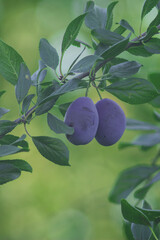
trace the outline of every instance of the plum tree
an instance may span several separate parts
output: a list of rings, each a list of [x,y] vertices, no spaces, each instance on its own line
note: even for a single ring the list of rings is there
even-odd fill
[[[121,107],[114,101],[110,99],[104,98],[106,99],[101,100],[96,103],[96,107],[98,112],[99,118],[99,124],[95,138],[100,144],[105,146],[109,146],[114,144],[120,139],[124,132],[126,127],[126,118],[124,113]]]
[[[74,101],[69,107],[65,115],[65,119],[64,120],[67,125],[73,127],[75,132],[71,135],[66,135],[68,139],[72,144],[79,145],[84,145],[89,143],[95,137],[97,130],[99,121],[98,114],[96,107],[93,102],[89,97],[80,97]]]

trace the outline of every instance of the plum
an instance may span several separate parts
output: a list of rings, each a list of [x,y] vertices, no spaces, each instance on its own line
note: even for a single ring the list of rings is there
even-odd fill
[[[114,144],[120,139],[124,132],[126,127],[126,118],[124,113],[121,107],[114,101],[106,98],[101,100],[96,103],[96,107],[98,112],[99,118],[99,124],[96,135],[95,137],[98,142],[99,143],[104,146],[109,146]]]
[[[84,145],[89,143],[95,136],[97,131],[99,120],[98,113],[95,105],[92,100],[88,97],[80,97],[73,102],[72,102],[66,112],[64,122],[69,126],[73,127],[75,132],[71,135],[66,134],[67,139],[73,144],[78,145]]]

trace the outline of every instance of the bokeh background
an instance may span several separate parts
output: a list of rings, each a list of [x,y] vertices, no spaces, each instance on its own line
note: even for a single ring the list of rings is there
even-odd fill
[[[74,146],[69,143],[64,136],[57,136],[64,140],[70,150],[70,159],[71,167],[63,167],[55,165],[42,157],[35,148],[30,139],[28,139],[31,151],[29,153],[17,154],[16,158],[27,160],[33,166],[33,174],[22,173],[21,177],[15,181],[11,182],[0,187],[0,240],[103,240],[121,240],[125,238],[122,231],[122,219],[119,206],[113,204],[108,201],[108,195],[120,171],[128,167],[143,163],[148,163],[155,156],[155,148],[143,153],[137,147],[119,151],[118,144],[110,147],[105,147],[101,146],[94,140],[86,146]],[[64,31],[70,21],[83,12],[86,0],[0,0],[0,38],[5,42],[17,50],[22,56],[32,73],[37,69],[39,57],[38,46],[40,38],[47,38],[59,52]],[[144,0],[120,0],[114,11],[114,24],[122,19],[127,19],[139,35],[140,15]],[[145,104],[136,106],[129,105],[122,102],[105,92],[102,97],[110,97],[119,103],[124,110],[127,117],[147,121],[154,122],[153,113],[153,109],[149,104]],[[14,87],[11,85],[0,76],[0,90],[7,90],[7,93],[0,99],[0,106],[12,109],[6,116],[7,119],[13,120],[18,117],[18,108],[14,94]],[[137,76],[146,78],[149,73],[155,72],[159,72],[160,57],[156,56],[144,59],[140,57],[136,57],[125,53],[123,57],[138,61],[144,65],[140,72]],[[57,137],[48,127],[46,121],[46,116],[42,115],[33,121],[28,128],[30,134],[36,136],[43,135]],[[157,183],[148,196],[148,200],[156,207],[160,207],[159,198],[160,191]],[[71,46],[64,59],[63,70],[68,66],[68,62],[72,61],[74,54],[78,54],[81,50]],[[84,90],[66,95],[60,98],[59,103],[64,103],[75,99],[80,96],[84,96]],[[83,27],[79,37],[82,40],[90,42],[90,36],[87,28]],[[144,31],[157,12],[154,9],[144,21],[143,29]],[[128,141],[138,134],[127,130],[120,141]],[[105,7],[112,1],[106,0],[96,0],[96,4]],[[88,94],[95,102],[99,100],[96,91],[92,90]],[[17,135],[21,136],[24,132],[23,126],[19,126],[14,132]],[[58,116],[61,116],[56,107],[51,111]],[[4,159],[13,159],[11,156]],[[53,78],[49,74],[47,78]]]

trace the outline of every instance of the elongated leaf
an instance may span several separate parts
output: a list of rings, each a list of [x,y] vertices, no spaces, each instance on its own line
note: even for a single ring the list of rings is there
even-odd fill
[[[139,40],[143,40],[145,42],[150,40],[154,35],[158,34],[158,28],[155,26],[154,26],[150,28],[144,37],[143,37]]]
[[[110,3],[107,8],[107,16],[106,25],[106,29],[110,30],[112,26],[113,20],[113,10],[116,5],[118,2],[119,1],[115,1],[115,2]]]
[[[56,133],[62,133],[72,135],[74,132],[74,128],[70,127],[67,125],[62,121],[55,116],[49,113],[48,113],[47,117],[47,121],[50,128],[52,130]]]
[[[156,72],[158,73],[152,73],[148,75],[148,78],[153,84],[156,88],[156,89],[160,91],[160,80],[159,82],[160,77],[160,73]]]
[[[87,56],[82,59],[77,63],[75,64],[71,70],[71,72],[75,72],[79,73],[84,72],[91,70],[91,69],[94,64],[100,57],[95,55],[90,55],[88,56]]]
[[[160,54],[160,39],[156,38],[151,38],[149,42],[145,43],[145,46],[144,46],[147,51],[153,54]]]
[[[0,135],[3,135],[12,131],[17,125],[17,123],[7,120],[1,120],[0,123]]]
[[[23,160],[19,159],[15,159],[13,160],[0,160],[0,165],[3,164],[7,164],[12,165],[16,167],[21,171],[26,171],[32,173],[32,169],[31,165],[27,162]]]
[[[144,20],[142,19],[146,16],[145,15],[149,13],[153,8],[154,7],[158,4],[159,0],[145,0],[142,11],[141,16],[141,20]]]
[[[94,2],[92,1],[88,1],[86,5],[85,12],[87,13],[85,19],[85,24],[88,28],[92,29],[99,28],[105,28],[107,17],[107,10],[98,6],[94,5]]]
[[[9,109],[1,108],[0,109],[0,118],[4,115],[10,111]]]
[[[132,233],[131,228],[131,223],[125,220],[123,224],[123,228],[126,236],[127,238],[127,240],[135,240]]]
[[[136,78],[131,78],[123,81],[120,81],[107,86],[105,90],[109,92],[117,97],[121,100],[130,104],[139,104],[146,103],[150,101],[155,98],[158,94],[156,89],[153,84],[152,84],[148,81],[144,79]]]
[[[153,210],[141,208],[136,208],[143,213],[149,220],[150,221],[154,221],[158,218],[160,218],[160,210]]]
[[[149,130],[147,131],[156,130],[160,130],[160,128],[158,126],[151,124],[147,122],[140,121],[133,119],[129,119],[127,118],[126,126],[128,130]]]
[[[137,56],[148,57],[152,56],[152,53],[148,52],[143,45],[139,46],[132,46],[131,48],[127,49],[128,52],[133,55]]]
[[[83,45],[89,49],[93,48],[88,44],[78,39],[75,39],[73,43],[71,44],[78,47],[82,47],[80,46]]]
[[[128,77],[137,73],[142,65],[137,62],[133,61],[128,61],[112,66],[111,67],[109,71],[109,75],[110,74],[115,77],[118,77],[123,78]]]
[[[157,166],[139,165],[138,166],[132,167],[125,170],[121,172],[109,196],[109,200],[112,202],[116,203],[120,203],[120,202],[122,198],[126,198],[135,188],[147,178],[149,177],[158,170],[158,168]]]
[[[132,223],[140,224],[143,225],[147,226],[151,226],[151,225],[148,218],[143,212],[136,208],[132,206],[124,199],[122,200],[121,201],[121,208],[122,214],[124,218],[125,219]]]
[[[94,37],[98,39],[101,43],[111,45],[115,44],[120,41],[124,39],[125,38],[120,35],[114,32],[109,31],[109,30],[98,28],[95,29],[91,31],[93,32],[91,32]]]
[[[154,110],[154,112],[153,112],[156,120],[160,121],[160,113]]]
[[[11,164],[7,163],[0,163],[0,185],[1,185],[10,181],[14,180],[20,176],[21,175],[21,171],[18,168]]]
[[[147,227],[149,226],[146,226],[139,224],[132,223],[131,225],[131,229],[134,237],[134,240],[149,240],[151,235],[152,235],[151,230]]]
[[[158,10],[157,16],[155,18],[150,24],[147,30],[147,32],[154,26],[158,26],[160,23],[160,10]]]
[[[125,28],[120,25],[114,30],[114,32],[119,34],[122,35],[126,30],[126,28]]]
[[[65,114],[68,108],[72,102],[70,102],[68,103],[62,104],[58,106],[59,109],[62,115],[65,116]]]
[[[134,30],[126,20],[122,19],[119,24],[121,24],[119,25],[130,31],[134,33]]]
[[[16,85],[18,78],[18,76],[20,68],[20,64],[23,62],[24,62],[21,56],[11,47],[2,41],[0,39],[0,73],[5,79],[11,83],[11,84]]]
[[[22,63],[20,68],[20,72],[18,78],[18,79],[15,90],[17,100],[19,104],[20,104],[23,99],[24,99],[28,92],[30,88],[31,84],[31,79],[30,72],[27,66],[23,63]]]
[[[0,148],[0,157],[1,157],[13,154],[19,152],[21,149],[15,146],[9,145],[1,145]]]
[[[32,139],[36,147],[42,156],[56,164],[66,166],[64,165],[68,166],[69,165],[68,160],[69,162],[69,152],[65,144],[59,139],[48,137],[41,136],[39,137],[33,137]]]
[[[82,24],[86,15],[87,14],[83,14],[81,15],[72,21],[68,26],[63,37],[62,46],[62,50],[61,48],[62,54],[63,55],[64,53],[74,41],[76,38],[78,34]]]
[[[50,67],[55,70],[57,68],[59,61],[59,57],[57,52],[55,48],[51,46],[51,45],[47,40],[43,38],[43,39],[40,40],[39,46],[40,56],[46,65]]]
[[[5,92],[7,91],[0,91],[0,98]]]
[[[37,84],[42,82],[44,80],[47,73],[46,67],[48,66],[41,60],[39,60],[39,69],[34,73],[33,74],[31,77],[32,83],[32,85],[37,86]]]
[[[22,112],[25,114],[28,110],[32,100],[34,98],[35,94],[29,94],[31,95],[26,96],[24,100],[23,99],[22,108]]]
[[[4,136],[2,136],[4,137],[0,139],[0,144],[3,145],[10,145],[19,146],[23,148],[24,149],[28,149],[28,143],[24,140],[26,137],[26,135],[25,134],[20,137],[15,136],[10,134]]]

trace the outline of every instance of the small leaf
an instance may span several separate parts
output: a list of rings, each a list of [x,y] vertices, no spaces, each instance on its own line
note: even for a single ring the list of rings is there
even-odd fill
[[[125,219],[132,223],[140,224],[143,225],[147,226],[151,226],[151,225],[148,218],[143,212],[136,208],[132,206],[124,199],[122,199],[121,202],[121,206],[122,214],[124,218]]]
[[[50,129],[56,133],[62,133],[72,135],[74,132],[74,128],[70,127],[67,125],[62,121],[55,116],[49,113],[48,113],[47,117],[47,121],[50,128]]]
[[[126,198],[136,187],[146,179],[149,177],[158,170],[158,167],[156,166],[141,165],[137,165],[137,166],[129,168],[121,172],[109,196],[109,200],[112,202],[116,203],[120,203],[120,202],[122,198]]]
[[[3,135],[12,131],[17,125],[17,123],[7,120],[1,120],[0,123],[0,135]]]
[[[63,37],[62,46],[62,50],[61,48],[62,54],[63,55],[66,50],[70,47],[76,38],[78,34],[82,24],[86,15],[87,14],[83,14],[79,16],[70,23],[67,28]]]
[[[22,106],[22,112],[25,114],[28,110],[32,100],[34,98],[35,94],[31,94],[27,96],[26,96],[23,101]]]
[[[25,64],[23,62],[20,67],[20,72],[18,78],[18,79],[15,90],[17,100],[19,104],[20,104],[23,99],[24,99],[28,92],[30,88],[31,84],[31,78],[29,70]]]
[[[1,185],[10,181],[14,180],[20,176],[21,175],[21,171],[16,167],[11,164],[5,163],[0,163],[0,185]]]
[[[120,99],[121,100],[130,104],[139,104],[146,103],[150,101],[155,98],[158,94],[154,86],[148,81],[144,79],[136,78],[131,78],[123,81],[120,81],[107,86],[105,90],[109,92]]]
[[[150,39],[147,43],[146,41],[144,48],[149,52],[153,54],[160,54],[160,39],[156,38],[154,38]]]
[[[126,20],[122,19],[119,24],[121,24],[119,25],[130,31],[133,33],[134,33],[134,30]]]
[[[115,77],[118,77],[123,78],[128,77],[137,73],[142,65],[135,61],[128,61],[112,66],[111,67],[109,71],[109,75],[110,74]]]
[[[42,156],[55,163],[55,164],[67,166],[69,165],[68,160],[69,162],[69,152],[65,144],[59,139],[48,137],[41,136],[39,137],[32,137],[32,139],[36,147]]]
[[[128,119],[127,117],[126,128],[129,130],[145,130],[149,131],[154,130],[160,130],[160,128],[158,126],[151,124],[147,122],[140,121],[133,119]]]
[[[10,111],[9,109],[1,108],[0,109],[0,118],[4,115]]]
[[[15,146],[9,145],[1,145],[0,148],[0,157],[1,157],[13,154],[19,152],[21,149]]]
[[[33,85],[37,86],[37,84],[42,82],[44,80],[47,73],[47,70],[45,68],[48,66],[41,60],[39,60],[39,69],[31,76],[32,84]]]
[[[85,24],[88,28],[92,29],[99,28],[105,28],[107,16],[107,10],[98,6],[94,5],[94,2],[92,1],[88,1],[86,5],[85,12],[87,13],[85,19]]]
[[[2,41],[0,39],[0,73],[5,79],[11,83],[11,84],[16,85],[18,78],[18,76],[20,68],[20,64],[23,62],[24,62],[21,56],[11,47]]]
[[[87,56],[82,59],[77,63],[75,64],[71,70],[71,72],[82,73],[80,72],[85,72],[91,70],[91,68],[92,68],[94,64],[100,57],[95,55],[91,55]]]
[[[110,3],[107,8],[107,16],[106,25],[106,29],[110,30],[112,26],[113,20],[113,10],[116,5],[118,2],[119,1],[115,1],[115,2]]]
[[[57,52],[55,48],[51,46],[49,42],[45,39],[43,37],[40,41],[39,46],[40,56],[42,60],[43,60],[45,64],[55,70],[57,68],[59,61],[59,57]]]
[[[70,102],[68,103],[62,104],[58,106],[58,107],[60,111],[64,118],[66,112],[68,108],[72,102]]]
[[[145,16],[147,14],[158,4],[159,0],[145,0],[142,11],[141,15],[141,19],[142,21]]]
[[[32,169],[31,165],[27,162],[23,160],[19,159],[15,159],[13,160],[1,160],[0,163],[0,167],[2,163],[3,164],[7,164],[12,165],[19,169],[21,171],[26,171],[32,173]]]

